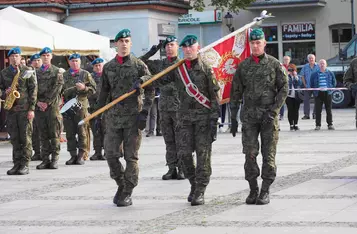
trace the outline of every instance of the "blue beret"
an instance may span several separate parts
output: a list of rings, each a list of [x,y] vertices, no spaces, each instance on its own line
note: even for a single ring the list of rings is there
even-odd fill
[[[8,57],[13,54],[21,54],[21,49],[19,47],[15,47],[11,49],[10,50],[7,55],[8,55]]]
[[[186,35],[183,39],[180,44],[180,46],[190,46],[196,43],[198,40],[197,36],[193,35]]]
[[[40,55],[48,53],[52,53],[52,50],[48,47],[46,47],[42,49],[39,54]]]
[[[80,54],[76,53],[75,53],[71,55],[70,54],[69,60],[75,59],[79,59],[81,57]]]
[[[177,42],[177,38],[174,36],[168,36],[164,42],[163,43],[163,47],[166,47],[167,44],[173,42]]]
[[[262,29],[260,28],[257,28],[253,29],[250,33],[249,40],[251,41],[256,40],[260,40],[265,39],[265,35]]]
[[[101,63],[102,63],[105,61],[101,58],[95,58],[97,59],[93,60],[91,64],[93,65]]]
[[[36,59],[40,59],[40,54],[36,53],[37,54],[33,54],[30,58],[30,60],[31,62]]]
[[[114,41],[117,42],[120,38],[124,38],[131,37],[131,33],[129,29],[124,29],[120,31],[116,36]]]

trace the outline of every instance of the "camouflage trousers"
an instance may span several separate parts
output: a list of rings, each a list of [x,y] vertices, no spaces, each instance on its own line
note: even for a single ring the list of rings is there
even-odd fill
[[[178,152],[178,158],[182,161],[183,165],[183,170],[186,178],[188,178],[191,184],[193,183],[197,183],[196,190],[204,192],[206,187],[209,183],[212,171],[211,166],[211,157],[212,143],[210,123],[209,117],[203,116],[201,119],[193,122],[189,121],[179,121],[177,126],[178,136],[177,144]],[[192,152],[196,151],[196,157],[197,167],[195,166]]]
[[[139,170],[138,163],[138,151],[141,144],[142,134],[138,127],[136,123],[129,128],[120,128],[122,129],[108,128],[106,130],[104,144],[105,151],[108,165],[110,170],[110,177],[115,180],[118,186],[124,186],[124,192],[131,193],[134,187],[136,187],[138,183]],[[126,166],[125,170],[119,159],[120,151],[120,146],[123,142],[124,154],[124,158],[126,162]]]
[[[36,154],[40,155],[41,149],[41,144],[40,133],[37,122],[36,121],[36,116],[35,119],[33,121],[33,125],[32,142],[33,150],[35,153]],[[37,115],[36,113],[35,116]]]
[[[251,122],[245,121],[242,125],[242,136],[243,152],[245,155],[245,163],[244,167],[245,173],[245,178],[248,182],[255,180],[259,177],[260,173],[259,167],[257,163],[257,157],[259,153],[259,143],[258,138],[260,133],[261,143],[261,152],[263,160],[262,167],[262,172],[261,176],[263,180],[265,185],[270,186],[273,182],[275,180],[277,169],[275,162],[275,158],[277,145],[279,136],[278,127],[278,121],[276,117],[273,122],[269,124],[264,124],[257,122]]]
[[[93,147],[95,151],[101,151],[104,146],[104,142],[105,124],[105,118],[103,117],[101,122],[101,126],[96,126],[95,122],[96,120],[96,118],[90,120],[90,124],[93,136]]]
[[[62,118],[57,107],[57,110],[50,106],[44,111],[36,110],[36,123],[41,133],[40,135],[42,148],[41,151],[41,157],[43,161],[49,161],[49,155],[53,154],[52,155],[52,159],[57,161],[59,156],[60,150],[60,144],[61,124]]]
[[[175,131],[176,126],[177,122],[176,112],[161,111],[160,116],[160,123],[163,137],[165,142],[166,148],[166,162],[169,168],[173,167],[177,167],[179,162],[177,154],[176,145],[176,139],[178,139],[177,133]]]
[[[67,142],[67,151],[72,152],[77,152],[77,148],[84,151],[86,155],[88,152],[88,142],[89,144],[88,138],[89,140],[88,131],[88,124],[84,124],[80,126],[78,126],[79,121],[80,121],[86,117],[88,113],[86,109],[82,109],[81,111],[77,112],[78,113],[71,118],[63,118],[63,122],[66,134]]]
[[[28,111],[20,111],[16,112],[12,111],[9,111],[7,117],[7,129],[10,136],[10,140],[13,147],[13,161],[15,165],[28,165],[31,159],[32,153],[32,138],[33,124],[33,120],[28,120],[27,117]]]

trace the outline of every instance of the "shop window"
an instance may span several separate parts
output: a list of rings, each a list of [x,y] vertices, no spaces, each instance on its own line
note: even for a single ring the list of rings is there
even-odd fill
[[[267,43],[268,42],[278,41],[278,39],[277,26],[263,26],[262,28],[264,32]]]
[[[265,48],[265,52],[270,55],[276,58],[277,59],[279,59],[278,44],[276,43],[270,43],[272,44],[267,44]]]
[[[350,41],[352,37],[352,32],[351,28],[343,28],[345,29],[340,29],[342,34],[340,36],[340,41],[341,43],[345,43]],[[332,43],[337,43],[339,42],[339,38],[338,29],[332,29]]]
[[[291,63],[293,63],[298,66],[299,65],[303,65],[307,63],[307,55],[310,54],[315,54],[315,42],[300,42],[298,43],[283,43],[283,56],[290,56],[291,58]]]

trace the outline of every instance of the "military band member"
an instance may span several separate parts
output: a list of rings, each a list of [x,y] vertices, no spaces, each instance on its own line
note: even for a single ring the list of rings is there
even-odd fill
[[[32,145],[33,146],[34,154],[31,158],[31,161],[41,161],[41,156],[40,152],[41,148],[40,139],[40,135],[38,127],[36,121],[36,120],[34,117],[33,124]],[[40,55],[41,54],[36,53],[30,57],[30,62],[31,66],[33,69],[37,69],[41,67],[42,63],[42,61]]]
[[[275,162],[276,149],[279,135],[278,126],[278,114],[288,94],[288,79],[285,68],[280,64],[278,60],[264,52],[266,44],[264,32],[261,29],[257,28],[250,33],[249,40],[252,55],[239,64],[233,79],[230,97],[231,119],[232,124],[231,133],[235,137],[238,127],[238,123],[236,119],[240,104],[243,102],[241,113],[242,126],[242,136],[243,152],[245,155],[245,179],[249,182],[250,193],[246,199],[246,204],[253,204],[262,205],[270,203],[269,194],[269,188],[275,179],[277,170]],[[257,180],[260,174],[260,170],[257,163],[257,157],[259,153],[259,142],[258,140],[259,134],[261,139],[261,152],[263,160],[262,171],[261,176],[263,180],[260,192],[260,195]]]
[[[160,87],[160,96],[159,103],[160,121],[161,129],[164,139],[166,147],[166,163],[169,168],[168,172],[162,176],[162,180],[179,179],[184,179],[181,161],[178,159],[176,143],[178,137],[175,130],[177,122],[176,114],[179,104],[178,91],[173,82]],[[148,52],[149,56],[142,56],[142,60],[147,64],[152,74],[156,74],[179,61],[178,52],[179,45],[175,36],[168,36],[165,40],[162,45],[165,49],[167,58],[160,60],[148,60],[148,58],[156,53],[157,49],[153,48]]]
[[[191,190],[188,196],[188,200],[192,206],[201,205],[205,204],[204,197],[206,188],[209,183],[211,174],[211,161],[212,143],[216,140],[217,130],[217,121],[220,113],[217,93],[219,89],[217,82],[210,67],[203,62],[198,55],[199,47],[196,35],[186,35],[180,44],[184,54],[185,63],[178,69],[170,73],[164,78],[154,84],[158,83],[163,84],[174,81],[178,91],[178,96],[180,101],[177,113],[177,123],[178,139],[177,143],[178,157],[183,162],[185,178],[188,178],[191,185]],[[197,163],[197,167],[195,166],[192,152],[196,151]]]
[[[51,64],[52,56],[52,50],[46,46],[39,53],[43,62],[42,66],[36,70],[38,87],[38,99],[35,111],[36,115],[36,122],[40,132],[41,132],[41,143],[42,147],[41,152],[42,163],[35,167],[40,170],[43,169],[58,169],[58,164],[60,149],[61,119],[61,115],[59,112],[59,107],[61,100],[61,93],[64,82],[63,77],[64,69],[59,68]]]
[[[11,94],[14,90],[10,89],[12,85],[20,93],[20,97],[16,99],[12,106],[9,110],[7,116],[7,127],[13,149],[13,161],[14,167],[7,171],[7,175],[24,175],[29,173],[29,164],[32,154],[32,124],[34,116],[34,112],[37,99],[37,85],[35,73],[29,68],[20,63],[21,57],[21,50],[18,46],[11,49],[8,53],[10,64],[11,65],[0,72],[0,95],[4,100],[7,97],[12,96]],[[18,83],[13,85],[13,80],[18,77]]]
[[[69,111],[63,114],[64,127],[66,132],[67,144],[67,149],[70,153],[71,158],[66,163],[66,165],[83,165],[84,163],[83,157],[88,154],[89,140],[88,124],[84,124],[78,127],[78,122],[85,118],[88,114],[88,108],[89,104],[88,100],[88,96],[93,95],[96,89],[96,84],[89,72],[80,68],[81,61],[78,52],[69,56],[70,69],[63,74],[64,80],[63,92],[64,102],[67,103],[70,99],[76,98],[81,107],[76,110],[75,112]]]
[[[119,206],[128,206],[132,205],[132,201],[131,196],[134,188],[138,183],[138,175],[139,171],[138,162],[138,151],[140,147],[142,136],[141,131],[145,128],[148,112],[154,98],[154,88],[145,88],[145,97],[143,106],[142,91],[139,87],[134,85],[139,78],[145,75],[150,75],[148,68],[141,60],[130,54],[132,43],[130,30],[124,28],[116,35],[115,40],[118,51],[117,56],[104,65],[101,85],[97,108],[104,106],[108,100],[111,101],[130,91],[133,87],[138,89],[136,93],[120,102],[105,113],[106,124],[108,125],[105,135],[104,146],[111,178],[115,180],[118,186],[117,191],[112,201]],[[126,162],[126,168],[124,169],[119,159],[120,146],[123,141],[124,149],[124,158]]]
[[[106,160],[105,156],[103,156],[102,151],[102,150],[104,146],[104,119],[103,117],[103,121],[96,121],[96,118],[95,118],[91,120],[90,119],[90,123],[93,136],[93,145],[95,152],[90,158],[90,160]],[[104,62],[105,61],[101,58],[97,58],[91,63],[93,66],[93,71],[91,74],[96,84],[96,92],[92,95],[88,97],[90,107],[89,110],[90,113],[93,113],[97,104],[97,99],[100,92],[100,85],[103,68]],[[101,117],[96,117],[99,118]]]

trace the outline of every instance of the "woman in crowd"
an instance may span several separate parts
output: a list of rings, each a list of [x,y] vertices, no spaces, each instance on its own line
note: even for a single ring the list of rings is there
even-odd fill
[[[288,120],[290,125],[290,129],[291,131],[296,130],[294,131],[299,130],[298,123],[299,115],[299,111],[300,105],[303,99],[301,97],[301,91],[295,90],[301,88],[302,84],[301,78],[299,77],[297,73],[297,69],[296,65],[291,63],[288,67],[288,81],[289,89],[288,96],[286,100],[286,104],[288,109]]]

